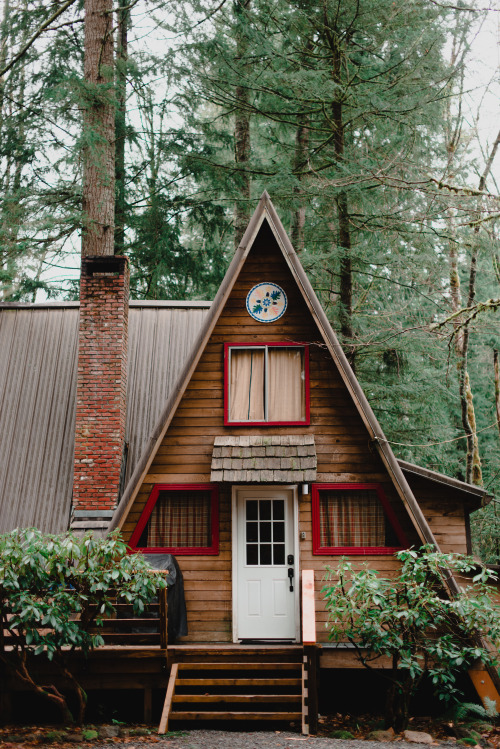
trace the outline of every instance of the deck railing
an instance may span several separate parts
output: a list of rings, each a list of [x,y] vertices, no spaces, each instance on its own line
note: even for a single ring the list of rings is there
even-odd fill
[[[314,570],[302,570],[302,638],[304,652],[302,674],[302,734],[317,734],[318,713],[317,690],[317,650]]]
[[[92,634],[99,634],[104,642],[104,647],[111,645],[115,647],[120,646],[159,646],[166,651],[168,641],[167,630],[168,619],[167,612],[167,588],[160,588],[158,592],[157,599],[146,606],[144,612],[139,616],[134,613],[132,604],[124,602],[121,598],[112,597],[114,612],[108,617],[104,617],[99,626],[95,623],[98,613],[97,605],[84,612],[83,618],[80,614],[73,615],[72,619],[77,622],[83,619],[81,625]],[[14,649],[20,642],[24,643],[25,631],[12,630],[7,627],[0,632],[1,648],[7,651]],[[48,635],[54,630],[50,625],[37,627],[39,632]]]

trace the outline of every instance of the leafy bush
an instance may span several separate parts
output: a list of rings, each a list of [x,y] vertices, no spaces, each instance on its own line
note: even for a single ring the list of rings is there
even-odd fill
[[[77,721],[82,722],[87,697],[68,668],[68,653],[77,650],[87,653],[104,642],[102,637],[92,631],[116,610],[115,602],[131,603],[135,613],[140,614],[165,582],[155,571],[151,570],[142,555],[129,555],[117,532],[101,539],[88,534],[80,538],[70,533],[59,535],[45,535],[35,529],[27,529],[0,536],[0,629],[8,630],[12,640],[11,645],[0,640],[0,660],[24,686],[57,705],[65,721],[73,721],[66,697],[54,685],[38,685],[30,671],[29,655],[44,656],[53,662],[72,685],[78,704]]]
[[[457,676],[478,660],[493,666],[493,657],[478,637],[478,633],[498,645],[500,638],[500,607],[491,601],[487,582],[494,574],[482,567],[478,574],[476,560],[460,555],[439,553],[423,547],[419,552],[412,550],[401,551],[396,555],[401,563],[400,572],[386,578],[364,564],[357,573],[348,559],[342,558],[337,569],[329,569],[328,583],[323,589],[329,614],[329,638],[336,642],[348,641],[353,645],[361,662],[368,668],[381,656],[390,658],[391,667],[378,671],[389,683],[386,711],[386,725],[400,731],[408,724],[410,700],[424,677],[429,677],[439,698],[450,701],[458,692],[456,685]],[[450,599],[443,584],[444,570],[462,574],[473,574],[471,585],[464,585],[458,598]]]

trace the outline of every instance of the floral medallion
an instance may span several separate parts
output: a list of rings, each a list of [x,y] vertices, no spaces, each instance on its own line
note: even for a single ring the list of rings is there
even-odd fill
[[[260,322],[269,323],[279,319],[285,313],[287,306],[287,298],[283,289],[275,283],[269,282],[262,282],[253,287],[249,292],[247,296],[246,303],[247,310],[251,317]]]

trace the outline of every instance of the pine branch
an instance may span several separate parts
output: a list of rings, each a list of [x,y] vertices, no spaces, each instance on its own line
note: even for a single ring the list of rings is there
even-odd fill
[[[452,332],[452,338],[456,335],[459,330],[465,327],[482,312],[490,310],[495,311],[500,308],[500,299],[490,299],[485,302],[481,302],[462,308],[448,316],[445,320],[435,324],[430,327],[430,331],[436,331],[440,329],[457,318],[466,313],[472,313]]]
[[[74,0],[67,0],[52,16],[43,23],[15,56],[11,60],[11,61],[0,70],[0,78],[4,76],[24,55],[42,33],[68,8],[76,1]]]

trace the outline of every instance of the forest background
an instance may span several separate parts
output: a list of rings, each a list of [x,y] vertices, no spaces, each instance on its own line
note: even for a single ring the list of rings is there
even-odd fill
[[[84,12],[82,0],[3,0],[0,38],[0,302],[78,298],[79,242],[85,234],[85,168],[94,167],[95,177],[114,192],[114,252],[130,257],[133,299],[212,299],[262,190],[267,190],[397,456],[484,487],[500,497],[500,397],[498,309],[500,305],[499,191],[495,176],[495,156],[500,143],[499,110],[485,120],[487,102],[498,103],[499,75],[494,65],[489,76],[478,65],[478,39],[498,30],[499,10],[480,1],[408,0],[118,0],[105,11],[108,57],[97,62],[106,71],[98,90],[84,73]],[[500,514],[496,498],[473,521],[475,548],[485,562],[500,563]],[[94,111],[107,112],[114,151],[110,159],[100,159],[103,134],[88,122]]]

